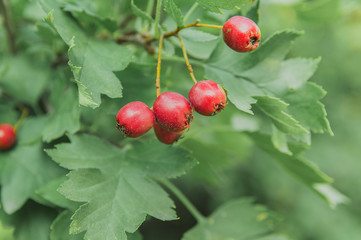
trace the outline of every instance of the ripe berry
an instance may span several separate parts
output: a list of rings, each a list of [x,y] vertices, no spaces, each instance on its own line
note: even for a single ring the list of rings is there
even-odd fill
[[[222,110],[226,105],[227,98],[226,94],[224,90],[220,85],[213,81],[209,80],[205,80],[199,82],[193,86],[189,92],[189,100],[196,111],[201,114],[207,116],[212,116],[216,114]]]
[[[5,124],[0,124],[0,149],[3,150],[11,148],[14,144],[16,140],[16,132],[14,128],[11,124],[3,123]]]
[[[181,136],[183,132],[184,131],[176,132],[171,132],[164,129],[158,124],[155,121],[154,126],[154,131],[159,141],[166,144],[171,144],[177,141]]]
[[[192,113],[193,115],[193,110],[190,104],[187,99],[183,96],[177,93],[173,92],[164,92],[157,98],[153,105],[153,111],[157,122],[160,126],[169,131],[174,132],[179,132],[189,127],[190,123],[193,118]]]
[[[261,35],[260,29],[255,22],[248,18],[240,16],[234,16],[227,21],[223,26],[223,37],[225,42],[229,47],[238,52],[247,52],[255,50],[258,46],[260,41]]]
[[[126,136],[135,138],[140,136],[144,134],[152,128],[154,121],[154,115],[147,105],[140,101],[136,101],[127,104],[120,109],[116,117],[116,127]]]

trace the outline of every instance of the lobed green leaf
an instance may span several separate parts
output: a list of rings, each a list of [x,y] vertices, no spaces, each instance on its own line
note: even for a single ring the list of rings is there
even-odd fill
[[[147,214],[162,220],[169,220],[176,219],[173,202],[166,193],[152,178],[173,178],[183,174],[194,165],[195,161],[188,156],[188,152],[180,148],[166,146],[158,143],[152,143],[133,145],[129,145],[122,149],[112,145],[108,142],[94,136],[86,135],[75,136],[69,135],[71,143],[57,145],[55,149],[47,150],[49,155],[62,166],[72,170],[68,176],[69,180],[62,185],[60,192],[69,199],[79,202],[86,202],[77,210],[72,218],[71,233],[78,233],[86,231],[85,237],[95,239],[126,239],[126,232],[133,233],[145,219]]]

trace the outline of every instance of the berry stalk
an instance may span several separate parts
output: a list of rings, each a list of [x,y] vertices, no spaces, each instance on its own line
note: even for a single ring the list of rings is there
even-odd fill
[[[157,98],[161,93],[160,86],[160,81],[161,65],[161,55],[162,47],[163,43],[164,35],[161,35],[159,41],[158,58],[157,63],[156,80],[155,86],[156,88],[156,94]]]
[[[191,77],[195,85],[197,82],[197,81],[194,75],[194,73],[191,65],[188,58],[186,50],[184,43],[182,39],[179,35],[176,35],[179,40],[180,41],[183,54],[185,61],[187,67]]]
[[[21,111],[21,115],[19,119],[14,126],[15,131],[17,131],[20,126],[22,125],[28,114],[28,110],[25,106],[21,105],[19,107]]]

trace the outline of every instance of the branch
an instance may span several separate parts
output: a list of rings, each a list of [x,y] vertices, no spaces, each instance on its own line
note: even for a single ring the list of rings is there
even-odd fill
[[[163,34],[164,36],[164,38],[166,38],[170,37],[175,36],[183,29],[193,27],[206,27],[220,29],[224,28],[222,26],[206,24],[199,24],[200,20],[198,18],[195,22],[190,24],[178,27],[174,30],[170,32]],[[149,43],[154,41],[158,39],[154,37],[149,39],[145,42]]]

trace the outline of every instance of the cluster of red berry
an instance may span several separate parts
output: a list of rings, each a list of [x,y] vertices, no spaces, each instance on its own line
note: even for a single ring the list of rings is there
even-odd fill
[[[175,92],[164,92],[158,96],[153,105],[153,111],[145,104],[138,101],[129,103],[120,109],[116,117],[116,126],[125,136],[132,137],[138,137],[146,133],[153,127],[158,140],[166,144],[171,144],[178,140],[185,129],[189,128],[191,122],[193,118],[193,109],[202,115],[208,116],[212,116],[218,113],[226,106],[227,98],[225,91],[220,85],[213,81],[209,80],[205,80],[196,83],[190,90],[188,95],[189,101],[183,96]],[[229,19],[223,26],[223,38],[225,42],[229,47],[238,52],[249,52],[255,50],[259,44],[261,35],[258,26],[251,20],[245,17],[236,16]]]
[[[138,137],[144,134],[154,126],[154,130],[157,137],[160,141],[167,144],[171,144],[179,139],[185,129],[189,128],[191,122],[193,118],[193,109],[199,113],[206,116],[210,116],[214,115],[223,109],[226,105],[227,98],[224,90],[220,85],[213,81],[209,80],[204,80],[194,85],[189,92],[189,102],[185,97],[178,93],[174,92],[164,92],[158,96],[153,105],[153,111],[145,104],[138,101],[129,103],[120,109],[116,117],[116,126],[125,136],[132,137]]]

